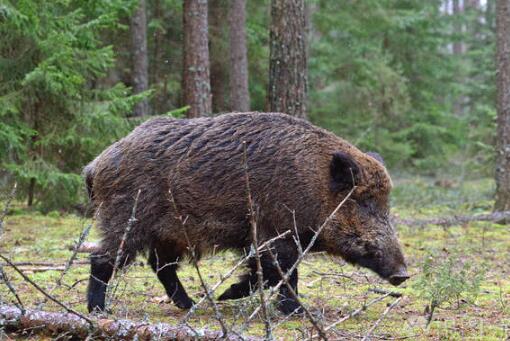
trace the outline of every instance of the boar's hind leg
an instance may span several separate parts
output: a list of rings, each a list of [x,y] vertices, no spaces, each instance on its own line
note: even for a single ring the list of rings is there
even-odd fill
[[[88,297],[88,311],[91,312],[95,310],[103,311],[105,307],[105,297],[108,283],[113,273],[116,256],[103,249],[96,250],[90,256],[91,269],[90,274],[87,299]],[[119,264],[119,268],[126,266],[136,257],[126,254],[121,256]]]
[[[282,243],[275,246],[273,253],[276,255],[277,261],[282,272],[286,274],[293,266],[297,262],[298,256],[296,252],[295,247],[293,244],[286,244]],[[302,308],[287,286],[287,283],[283,283],[280,287],[278,298],[278,309],[285,314],[289,315],[293,313],[298,314],[302,313]],[[273,258],[268,255],[271,260],[270,263],[267,261],[263,263],[264,269],[264,276],[268,278],[269,286],[276,286],[282,279],[279,271],[273,261]],[[292,272],[288,278],[287,282],[297,296],[298,292],[298,272],[296,267]]]
[[[189,309],[194,305],[194,301],[190,299],[180,281],[176,272],[180,255],[176,254],[169,250],[168,246],[164,248],[160,247],[151,248],[148,261],[154,271],[164,287],[168,297],[171,298],[176,306],[182,309]]]

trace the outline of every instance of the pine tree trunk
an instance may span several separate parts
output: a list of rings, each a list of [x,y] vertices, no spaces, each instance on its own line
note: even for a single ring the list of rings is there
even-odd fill
[[[184,31],[183,72],[183,103],[190,106],[187,115],[190,118],[208,115],[212,111],[209,63],[208,32],[208,7],[207,0],[183,0],[183,27]]]
[[[209,30],[210,52],[210,76],[212,99],[212,108],[215,113],[227,111],[227,106],[228,69],[229,65],[225,57],[228,53],[227,46],[225,39],[227,28],[225,17],[228,7],[225,0],[209,0]]]
[[[304,0],[271,0],[270,50],[270,62],[269,79],[268,100],[269,110],[273,112],[282,112],[299,117],[306,118],[307,72],[306,39],[306,26]]]
[[[497,46],[497,125],[496,166],[496,193],[495,210],[501,211],[510,209],[510,0],[497,0],[496,6]]]
[[[454,28],[457,34],[461,34],[463,30],[462,24],[460,24],[460,14],[461,16],[463,10],[460,4],[460,0],[453,0],[453,12],[454,18],[457,22],[455,23]],[[462,54],[464,49],[462,41],[455,41],[453,44],[453,54],[458,55]]]
[[[478,9],[480,6],[480,0],[465,0],[465,7],[467,8],[474,9]]]
[[[229,19],[230,43],[230,65],[231,69],[230,80],[230,93],[231,111],[246,112],[250,110],[250,101],[248,83],[248,64],[247,55],[246,32],[246,0],[231,0]]]
[[[138,7],[134,13],[131,22],[131,26],[133,57],[133,91],[135,95],[148,89],[148,64],[147,41],[147,33],[146,10],[145,0],[139,0]],[[144,100],[136,104],[134,108],[134,116],[145,116],[149,114],[149,104],[147,99]]]
[[[155,28],[152,47],[153,45],[153,61],[150,65],[151,74],[150,81],[154,89],[155,87],[155,92],[153,96],[152,104],[153,112],[158,113],[165,112],[164,105],[165,99],[167,98],[167,94],[162,91],[166,85],[162,82],[166,82],[166,76],[160,67],[164,62],[164,39],[165,29],[160,26]],[[164,21],[161,0],[154,0],[152,17],[161,23]]]

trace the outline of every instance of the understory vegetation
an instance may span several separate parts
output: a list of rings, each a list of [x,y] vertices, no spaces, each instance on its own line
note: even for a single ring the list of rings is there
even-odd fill
[[[398,225],[397,229],[408,261],[411,278],[403,287],[395,288],[387,284],[370,271],[350,266],[341,260],[322,254],[311,254],[300,266],[300,297],[307,308],[327,326],[382,296],[381,292],[389,291],[402,294],[401,298],[390,296],[368,306],[356,316],[346,320],[331,330],[331,338],[362,339],[393,301],[400,300],[378,324],[372,335],[374,339],[453,340],[479,339],[488,340],[503,340],[509,338],[510,310],[510,232],[508,226],[485,222],[457,226],[445,227],[430,225],[422,227]],[[67,305],[81,312],[86,312],[86,288],[89,271],[85,254],[79,254],[76,263],[64,277],[61,286],[55,285],[61,274],[60,270],[49,270],[27,263],[42,262],[56,268],[64,266],[71,255],[70,247],[91,220],[55,211],[43,215],[37,211],[28,211],[21,205],[15,203],[5,220],[5,231],[0,242],[0,252],[15,261],[26,263],[21,268],[37,283]],[[488,179],[451,184],[446,188],[434,179],[404,177],[395,179],[392,213],[401,218],[428,218],[452,214],[472,214],[486,212],[492,205],[493,181]],[[116,289],[112,301],[110,317],[155,322],[179,323],[186,313],[167,301],[163,288],[142,257],[113,282]],[[249,298],[218,303],[219,310],[228,326],[247,335],[264,336],[264,325],[259,314],[243,328],[243,323],[258,304],[257,294]],[[289,339],[305,337],[314,331],[308,319],[301,317],[284,318],[272,304],[269,308],[275,337]],[[238,261],[239,256],[232,253],[221,253],[205,256],[198,264],[202,275],[210,288]],[[59,311],[59,307],[47,301],[29,284],[18,276],[10,267],[3,267],[22,301],[28,307]],[[179,273],[184,286],[196,301],[204,292],[194,267],[184,262]],[[212,307],[205,303],[189,321],[194,328],[220,328]],[[14,299],[5,286],[0,286],[0,300],[13,303]],[[235,275],[221,285],[214,294],[215,298],[235,280]],[[93,229],[86,241],[96,241],[98,232]],[[31,336],[29,331],[19,337]]]

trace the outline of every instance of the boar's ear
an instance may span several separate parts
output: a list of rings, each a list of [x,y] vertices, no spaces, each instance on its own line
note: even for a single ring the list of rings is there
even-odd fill
[[[365,153],[378,161],[383,165],[385,165],[385,163],[383,158],[380,154],[376,152],[370,152],[372,151]]]
[[[346,153],[342,152],[337,152],[333,154],[330,166],[331,180],[331,190],[334,192],[339,192],[351,189],[358,181],[360,171],[358,166],[353,157]]]

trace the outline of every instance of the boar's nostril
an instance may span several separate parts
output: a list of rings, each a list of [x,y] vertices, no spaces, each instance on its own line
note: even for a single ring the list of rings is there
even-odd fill
[[[389,281],[392,285],[397,286],[399,285],[408,279],[409,279],[409,276],[407,275],[392,275],[394,276],[390,276]]]

